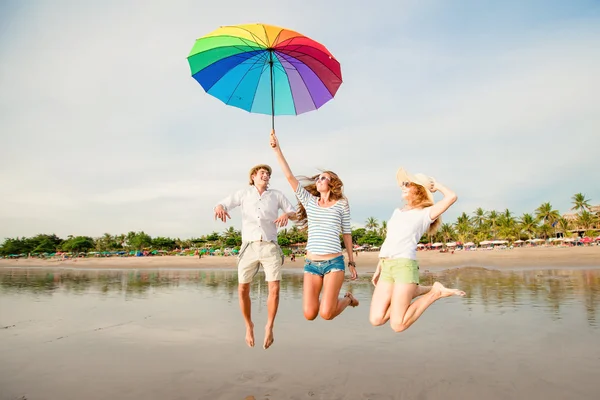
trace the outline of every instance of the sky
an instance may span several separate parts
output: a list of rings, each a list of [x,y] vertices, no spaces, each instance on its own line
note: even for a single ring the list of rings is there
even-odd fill
[[[276,118],[277,136],[294,174],[311,175],[322,169],[334,170],[342,179],[351,208],[353,227],[361,227],[370,216],[384,222],[402,201],[394,176],[399,167],[430,175],[456,192],[459,199],[443,217],[449,223],[463,212],[470,214],[477,208],[513,211],[518,216],[548,201],[562,213],[569,211],[573,194],[581,192],[595,204],[600,204],[599,162],[600,134],[600,1],[510,1],[382,0],[372,4],[354,0],[298,1],[156,2],[123,0],[96,2],[3,0],[0,7],[0,238],[45,234],[95,236],[143,231],[153,236],[188,238],[241,227],[240,209],[234,210],[229,223],[214,220],[213,207],[222,197],[247,186],[248,169],[262,162],[273,166],[271,185],[296,202],[269,145],[270,117],[230,107],[206,93],[192,77],[186,59],[196,39],[223,25],[266,23],[293,29],[325,45],[342,65],[343,82],[335,98],[315,112]]]

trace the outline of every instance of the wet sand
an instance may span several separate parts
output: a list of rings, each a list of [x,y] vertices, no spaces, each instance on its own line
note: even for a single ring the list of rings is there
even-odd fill
[[[551,247],[517,248],[510,250],[493,250],[457,251],[453,253],[441,253],[437,251],[419,251],[417,254],[421,269],[441,269],[472,266],[492,268],[509,269],[529,267],[558,267],[562,268],[581,267],[600,267],[600,246],[583,246],[579,247]],[[193,268],[236,268],[236,258],[231,256],[205,256],[201,258],[190,256],[152,256],[150,257],[113,257],[81,258],[61,261],[57,259],[45,260],[35,258],[15,260],[0,260],[0,268],[16,266],[62,268],[116,268],[120,269]],[[377,264],[378,252],[360,252],[356,260],[358,270],[373,271]],[[290,269],[303,268],[303,257],[298,257],[294,263],[287,257],[283,268]]]
[[[600,385],[596,376],[600,366],[600,348],[596,345],[600,332],[600,270],[525,270],[509,272],[479,268],[463,268],[421,275],[424,284],[435,280],[467,290],[467,297],[445,299],[434,304],[412,328],[397,335],[388,326],[372,327],[368,322],[368,310],[372,289],[367,278],[343,284],[362,302],[358,308],[349,309],[333,321],[304,321],[301,309],[301,273],[285,273],[273,347],[264,351],[260,345],[252,349],[245,346],[243,323],[238,310],[235,271],[172,270],[53,270],[9,268],[0,271],[0,372],[0,399],[18,400],[183,399],[263,400],[410,399],[596,399]],[[257,342],[261,344],[266,316],[266,287],[260,276],[252,284],[253,314]]]

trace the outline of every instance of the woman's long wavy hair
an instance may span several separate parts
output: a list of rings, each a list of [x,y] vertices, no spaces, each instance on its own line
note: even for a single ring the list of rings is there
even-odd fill
[[[413,182],[409,182],[408,186],[411,190],[412,194],[412,198],[407,202],[410,207],[414,208],[421,209],[432,206],[434,203],[430,201],[427,195],[427,189],[423,186]],[[435,234],[441,225],[442,221],[440,216],[431,224],[427,232],[430,236],[431,235]]]
[[[302,176],[297,178],[301,185],[305,182],[304,188],[312,195],[318,198],[322,195],[318,192],[315,179],[326,172],[331,178],[328,182],[330,193],[329,199],[335,201],[343,199],[346,199],[343,193],[343,183],[337,174],[331,171],[322,171],[322,173],[310,177]],[[306,210],[302,204],[298,202],[297,220],[296,223],[299,227],[303,228],[307,226],[307,215]]]

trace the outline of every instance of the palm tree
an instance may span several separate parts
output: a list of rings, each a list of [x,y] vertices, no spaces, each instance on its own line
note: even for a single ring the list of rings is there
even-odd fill
[[[532,215],[528,213],[524,213],[519,220],[519,227],[521,232],[525,233],[530,240],[535,235],[537,228],[537,221]]]
[[[586,199],[584,194],[580,193],[576,193],[572,198],[573,206],[570,210],[581,211],[590,210],[590,206],[591,207],[589,203],[590,199]]]
[[[468,215],[464,212],[459,216],[457,218],[456,224],[467,223],[467,224],[470,223],[470,219]]]
[[[593,229],[593,228],[597,223],[597,217],[593,214],[586,210],[585,210],[581,212],[576,221],[577,225],[577,228],[580,229],[585,230],[585,231]]]
[[[443,223],[440,228],[439,232],[443,239],[444,243],[447,243],[454,235],[455,234],[454,229],[452,225],[447,223]]]
[[[475,210],[474,215],[471,220],[474,225],[479,229],[481,229],[486,222],[486,217],[487,219],[488,213],[482,208],[480,207]]]
[[[571,236],[570,235],[571,225],[570,221],[563,217],[561,217],[558,221],[558,222],[557,226],[559,231],[562,232],[564,238]]]
[[[382,221],[381,227],[379,231],[379,235],[385,240],[385,239],[387,235],[387,221]]]
[[[232,226],[227,229],[227,230],[223,232],[222,236],[224,244],[228,246],[234,246],[241,245],[242,242],[241,237],[241,231],[238,231]]]
[[[538,227],[538,232],[539,236],[545,239],[547,239],[553,232],[553,227],[546,223],[545,223]]]
[[[368,230],[373,230],[377,229],[379,225],[378,220],[374,217],[369,217],[366,222],[365,227]]]
[[[552,225],[561,217],[558,211],[553,209],[551,203],[547,202],[542,204],[535,210],[536,218],[540,221],[542,221],[547,224]]]
[[[456,235],[459,241],[463,242],[463,243],[468,241],[473,235],[473,231],[471,226],[470,225],[463,222],[464,223],[456,224]]]
[[[496,227],[497,229],[499,215],[498,215],[497,211],[493,210],[488,213],[488,216],[487,221],[490,227],[490,234],[492,238],[496,238]]]
[[[101,237],[97,238],[95,241],[95,249],[98,251],[106,251],[111,250],[113,239],[112,235],[108,233],[106,233]]]
[[[498,220],[498,225],[499,229],[498,232],[498,236],[502,239],[514,240],[520,236],[520,230],[516,220],[509,209],[506,209],[503,213],[499,215]]]
[[[304,229],[299,229],[295,224],[288,232],[288,237],[291,243],[294,244],[299,243],[303,243],[307,241],[307,235],[306,228]]]

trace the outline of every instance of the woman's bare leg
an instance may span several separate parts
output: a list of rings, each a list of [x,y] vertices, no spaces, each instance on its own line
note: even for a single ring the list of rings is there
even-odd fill
[[[394,287],[393,283],[378,281],[373,294],[370,309],[370,314],[369,319],[372,325],[377,326],[385,324],[390,319],[390,313],[389,311]]]
[[[395,284],[392,296],[392,300],[390,308],[390,324],[393,330],[397,332],[401,332],[409,328],[423,313],[428,307],[440,298],[447,297],[455,295],[460,296],[464,296],[465,292],[455,289],[445,288],[440,282],[435,282],[428,293],[411,303],[417,289],[415,284]]]
[[[432,287],[433,286],[427,286],[417,285],[417,286],[414,297],[415,298],[422,295],[426,294],[431,291]]]
[[[346,296],[339,298],[340,290],[344,281],[345,275],[344,271],[334,271],[325,275],[323,282],[324,289],[320,308],[319,312],[322,318],[326,320],[332,320],[344,311],[349,304],[354,300],[355,306],[358,305],[358,301],[352,297]]]
[[[304,273],[303,288],[303,309],[304,315],[307,320],[314,320],[319,313],[320,306],[319,297],[323,283],[323,278],[317,275],[308,273]]]
[[[378,282],[374,292],[371,304],[370,317],[370,322],[375,326],[379,326],[385,324],[390,318],[390,306],[394,284],[386,282]],[[414,298],[429,293],[431,290],[432,286],[428,286],[416,285],[415,291],[412,298]]]

